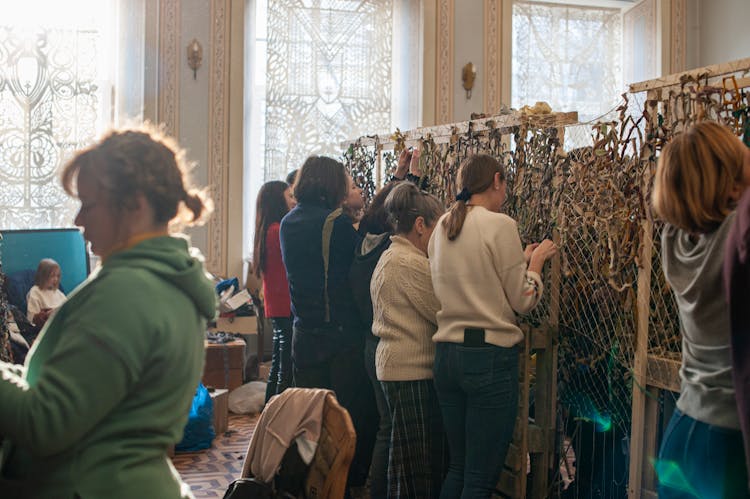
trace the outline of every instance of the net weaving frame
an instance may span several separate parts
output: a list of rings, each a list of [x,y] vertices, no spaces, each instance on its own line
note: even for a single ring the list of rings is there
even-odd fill
[[[518,318],[527,336],[531,383],[539,382],[539,372],[534,372],[535,353],[551,346],[560,354],[553,363],[554,375],[543,380],[553,400],[544,401],[534,395],[538,386],[529,393],[530,416],[538,420],[540,409],[557,424],[557,417],[589,421],[600,431],[614,430],[626,437],[622,447],[629,445],[630,478],[612,464],[611,477],[634,498],[655,484],[650,460],[658,448],[657,422],[666,398],[679,389],[680,331],[675,301],[661,271],[659,252],[661,222],[655,220],[650,207],[651,185],[660,149],[673,136],[697,121],[710,120],[726,124],[750,146],[750,93],[743,89],[750,86],[750,58],[632,85],[615,109],[591,123],[578,123],[576,113],[530,115],[514,112],[453,124],[360,138],[344,145],[344,161],[368,197],[392,174],[399,153],[408,146],[421,148],[420,171],[431,179],[428,189],[448,206],[455,196],[455,182],[459,164],[469,154],[479,152],[495,156],[506,167],[508,186],[504,212],[516,219],[524,245],[548,237],[554,239],[561,250],[552,265],[546,266],[543,278],[547,289],[541,304],[531,314]],[[561,443],[566,435],[558,434],[553,445],[561,457],[566,453]],[[544,442],[550,443],[549,427],[542,430]],[[535,438],[531,429],[526,434],[527,443]],[[615,486],[602,494],[615,494]]]

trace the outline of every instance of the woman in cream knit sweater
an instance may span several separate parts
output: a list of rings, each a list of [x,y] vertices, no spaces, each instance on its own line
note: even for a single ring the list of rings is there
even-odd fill
[[[550,239],[522,248],[515,220],[500,212],[505,198],[505,173],[501,164],[493,157],[486,155],[472,155],[460,167],[457,185],[461,189],[450,210],[437,224],[428,248],[433,286],[442,307],[437,315],[438,330],[434,337],[436,344],[434,378],[450,447],[451,462],[442,490],[442,498],[490,498],[499,477],[512,435],[518,407],[518,344],[524,339],[514,314],[530,312],[538,303],[542,292],[541,272],[544,262],[557,251]]]
[[[388,497],[438,498],[445,467],[447,449],[438,402],[432,379],[432,367],[435,349],[432,337],[437,328],[436,316],[439,306],[432,287],[427,251],[427,245],[434,226],[443,210],[436,198],[420,190],[413,184],[405,182],[395,186],[384,203],[394,229],[391,246],[382,255],[374,271],[370,287],[373,306],[373,334],[381,338],[376,353],[377,378],[381,381],[390,413],[392,428],[388,466]]]

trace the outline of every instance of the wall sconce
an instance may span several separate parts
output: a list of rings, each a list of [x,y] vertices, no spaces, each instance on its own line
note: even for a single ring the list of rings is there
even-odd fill
[[[470,99],[476,76],[476,68],[472,62],[468,62],[462,69],[462,75],[463,87],[466,92],[466,99]]]
[[[201,66],[202,60],[202,48],[201,44],[196,40],[198,39],[193,39],[187,47],[187,53],[188,65],[193,71],[194,76],[194,80],[197,79],[197,69]]]

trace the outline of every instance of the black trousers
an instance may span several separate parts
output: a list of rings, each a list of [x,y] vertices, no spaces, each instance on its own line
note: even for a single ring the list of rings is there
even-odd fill
[[[354,457],[349,472],[348,487],[360,487],[366,485],[378,426],[378,413],[372,386],[366,372],[364,364],[364,344],[345,350],[320,363],[300,369],[295,365],[294,380],[297,387],[330,389],[335,392],[338,402],[349,412],[357,437]]]

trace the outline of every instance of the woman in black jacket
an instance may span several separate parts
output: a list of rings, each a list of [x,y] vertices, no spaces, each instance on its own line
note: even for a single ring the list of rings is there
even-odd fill
[[[376,426],[373,416],[377,410],[362,360],[366,328],[355,305],[349,279],[349,272],[360,237],[354,228],[350,217],[343,212],[342,205],[350,190],[354,190],[353,181],[341,163],[329,157],[313,156],[307,159],[297,174],[294,192],[298,204],[282,219],[280,231],[281,250],[289,284],[294,322],[293,326],[292,357],[295,385],[300,387],[333,389],[338,400],[349,412],[357,434],[357,444],[349,475],[349,487],[364,487],[368,475]]]

